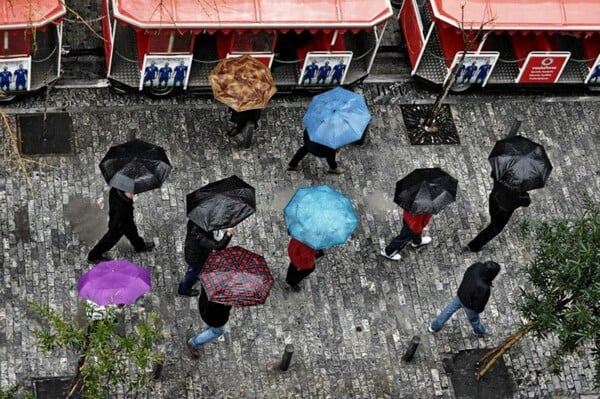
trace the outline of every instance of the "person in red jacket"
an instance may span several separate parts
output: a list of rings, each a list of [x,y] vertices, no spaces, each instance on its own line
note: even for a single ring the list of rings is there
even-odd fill
[[[411,246],[416,247],[429,244],[432,240],[431,237],[422,237],[422,232],[429,222],[431,220],[432,214],[411,214],[404,210],[403,215],[403,226],[400,234],[393,239],[385,248],[381,250],[381,255],[389,259],[397,261],[401,259],[400,251],[407,245],[409,241],[412,241]]]
[[[323,250],[316,250],[297,240],[292,238],[288,246],[288,253],[290,261],[286,277],[286,281],[294,291],[301,291],[299,284],[301,281],[315,270],[315,261],[324,255]]]

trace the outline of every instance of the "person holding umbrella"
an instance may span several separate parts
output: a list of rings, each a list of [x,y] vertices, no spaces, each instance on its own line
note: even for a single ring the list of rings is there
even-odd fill
[[[178,294],[185,296],[198,296],[200,292],[196,289],[192,289],[193,285],[197,282],[199,274],[204,264],[213,250],[220,250],[226,248],[231,240],[233,233],[233,228],[227,228],[220,239],[216,239],[213,231],[206,231],[192,221],[188,219],[184,251],[185,261],[188,267],[186,272],[178,288]]]
[[[288,246],[288,253],[290,261],[286,277],[286,283],[295,291],[299,291],[302,289],[298,284],[315,270],[315,261],[324,255],[323,250],[316,250],[293,238],[292,238]]]
[[[95,263],[112,260],[103,254],[110,250],[116,245],[124,234],[138,253],[150,251],[156,246],[153,242],[145,242],[143,238],[139,235],[134,219],[134,209],[133,202],[134,194],[129,192],[125,192],[116,188],[111,188],[109,194],[109,214],[108,231],[92,249],[88,255],[88,262]]]
[[[200,315],[205,325],[203,331],[199,334],[191,338],[187,341],[187,345],[192,357],[197,358],[201,356],[200,348],[206,344],[215,340],[222,336],[225,332],[225,325],[227,324],[232,306],[210,301],[203,286],[202,285],[198,305]]]
[[[436,167],[416,169],[396,183],[394,202],[403,207],[403,226],[399,235],[394,238],[380,253],[384,257],[396,261],[401,259],[400,251],[410,242],[413,247],[418,247],[431,243],[432,237],[422,237],[422,231],[428,224],[434,214],[439,212],[455,200],[457,191],[458,181],[440,168]]]
[[[287,170],[290,171],[299,171],[301,168],[299,164],[302,159],[309,153],[317,157],[326,158],[329,168],[327,173],[340,175],[346,170],[340,167],[339,168],[336,158],[336,154],[340,151],[312,141],[311,142],[307,130],[304,130],[303,139],[304,143],[297,151],[289,163]]]
[[[231,137],[235,136],[245,131],[242,144],[245,148],[249,148],[251,144],[254,130],[258,128],[258,122],[261,116],[261,109],[253,109],[239,112],[230,107],[231,113],[230,121],[236,124],[233,128],[228,131],[227,135]]]

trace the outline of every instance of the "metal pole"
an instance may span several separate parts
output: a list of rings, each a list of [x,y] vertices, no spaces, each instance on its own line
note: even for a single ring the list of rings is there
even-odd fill
[[[161,376],[163,368],[163,362],[154,362],[153,364],[152,377],[154,380],[158,380]]]
[[[403,360],[407,362],[413,361],[412,360],[418,347],[420,343],[420,337],[418,336],[413,336],[408,348],[404,355],[403,354],[402,360]]]
[[[287,371],[291,362],[292,356],[294,352],[294,346],[291,344],[287,344],[285,348],[281,363],[280,364],[279,369],[282,371]]]
[[[516,116],[516,117],[512,124],[508,134],[507,137],[512,137],[516,135],[520,128],[523,118],[520,116]]]

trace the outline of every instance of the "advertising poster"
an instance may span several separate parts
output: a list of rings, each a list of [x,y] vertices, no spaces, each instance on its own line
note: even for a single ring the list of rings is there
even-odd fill
[[[330,85],[339,85],[343,84],[352,58],[353,52],[311,52],[307,53],[298,84],[306,86],[313,85],[325,86]]]
[[[144,60],[144,66],[141,72],[139,90],[141,90],[145,87],[163,88],[168,87],[182,87],[186,90],[188,82],[190,69],[192,62],[192,55],[145,55]]]
[[[30,90],[30,77],[31,57],[22,57],[20,58],[0,58],[0,90],[7,92],[13,92],[26,91]]]
[[[594,64],[590,69],[590,70],[586,78],[585,83],[592,85],[600,85],[600,55],[598,55]]]
[[[523,83],[544,84],[555,83],[559,78],[570,57],[571,53],[569,52],[530,52],[528,55],[516,81],[518,83]]]
[[[477,84],[485,86],[499,57],[499,52],[471,52],[467,53],[461,63],[461,60],[463,53],[460,52],[455,55],[452,65],[449,69],[445,81],[449,79],[453,79],[453,86]],[[459,64],[455,72],[452,77],[452,72],[456,64]]]

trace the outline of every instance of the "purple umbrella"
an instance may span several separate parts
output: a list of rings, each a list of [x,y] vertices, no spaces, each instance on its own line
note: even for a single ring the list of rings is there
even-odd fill
[[[81,297],[90,300],[98,305],[110,305],[129,304],[133,303],[142,295],[151,289],[151,276],[148,270],[126,260],[115,260],[100,263],[78,279],[78,292]]]

